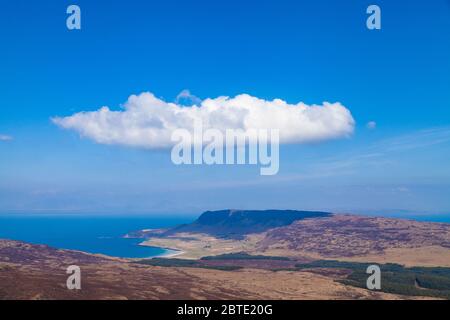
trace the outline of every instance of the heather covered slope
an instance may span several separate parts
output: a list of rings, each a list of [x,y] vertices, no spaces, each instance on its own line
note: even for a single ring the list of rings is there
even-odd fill
[[[373,261],[398,263],[411,266],[450,266],[450,223],[440,223],[420,222],[411,220],[349,215],[334,215],[321,219],[316,219],[297,221],[288,226],[273,229],[267,232],[262,240],[258,242],[257,247],[260,252],[272,252],[273,254],[304,255],[318,259],[341,259],[357,261]]]
[[[277,272],[261,269],[242,269],[234,271],[224,271],[211,269],[182,267],[159,267],[146,265],[126,260],[110,259],[72,251],[54,249],[44,246],[27,244],[15,241],[0,240],[0,299],[205,299],[397,299],[412,298],[398,295],[370,291],[336,282],[336,272],[326,275],[305,271],[281,271]],[[81,290],[67,290],[66,285],[66,267],[72,263],[81,267]]]

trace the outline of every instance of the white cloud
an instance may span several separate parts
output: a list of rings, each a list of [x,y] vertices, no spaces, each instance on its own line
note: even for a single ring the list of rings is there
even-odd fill
[[[268,101],[244,94],[231,98],[222,96],[214,99],[209,98],[201,101],[199,105],[187,107],[174,103],[169,103],[157,98],[152,93],[146,92],[139,95],[131,95],[121,111],[114,111],[105,106],[96,111],[77,113],[71,116],[51,118],[53,122],[63,128],[76,131],[81,135],[102,144],[112,144],[148,148],[164,148],[172,146],[171,135],[173,130],[183,128],[192,131],[195,119],[202,121],[204,129],[215,128],[224,132],[227,129],[241,129],[245,131],[251,129],[280,129],[280,143],[305,143],[350,136],[354,129],[354,120],[349,110],[339,103],[323,103],[323,105],[289,104],[279,99]]]
[[[14,139],[12,137],[8,135],[0,134],[0,141],[10,141]]]
[[[377,125],[378,124],[374,121],[369,121],[366,125],[367,128],[371,130],[376,129]]]

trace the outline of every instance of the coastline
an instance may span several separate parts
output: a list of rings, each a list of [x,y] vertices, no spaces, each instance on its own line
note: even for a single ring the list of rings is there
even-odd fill
[[[184,251],[178,250],[169,249],[163,248],[168,251],[167,252],[157,256],[151,257],[152,258],[170,258],[181,255],[185,253]]]
[[[177,249],[167,247],[151,246],[150,246],[145,243],[147,240],[137,244],[140,246],[157,248],[165,250],[165,252],[155,256],[152,256],[145,259],[160,258],[169,258],[181,255],[186,253],[185,251]]]

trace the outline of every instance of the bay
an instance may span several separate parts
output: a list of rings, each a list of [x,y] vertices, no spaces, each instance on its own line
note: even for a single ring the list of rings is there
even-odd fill
[[[161,216],[127,215],[66,215],[4,214],[0,218],[0,239],[6,239],[17,240],[35,244],[42,244],[61,249],[69,249],[124,258],[146,258],[170,254],[174,251],[162,248],[138,245],[144,240],[123,238],[124,235],[131,231],[147,229],[170,227],[183,223],[191,222],[195,217],[177,216],[173,217]]]

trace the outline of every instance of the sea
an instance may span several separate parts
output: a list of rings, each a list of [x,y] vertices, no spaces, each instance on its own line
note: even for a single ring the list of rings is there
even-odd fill
[[[171,227],[184,223],[192,222],[196,217],[179,216],[164,217],[136,215],[78,215],[2,214],[0,218],[0,239],[17,240],[35,244],[43,244],[60,249],[69,249],[124,258],[147,258],[170,255],[176,251],[163,248],[144,246],[140,245],[143,239],[131,239],[122,237],[127,233],[133,231],[147,229]]]
[[[0,214],[0,239],[6,239],[17,240],[35,244],[42,244],[61,249],[69,249],[124,258],[148,258],[171,255],[176,252],[165,248],[144,246],[140,245],[143,239],[131,239],[122,237],[127,233],[138,230],[172,227],[184,223],[189,223],[196,219],[196,216],[185,216],[167,215],[163,216],[129,215],[86,215],[20,214]],[[392,217],[422,221],[450,223],[450,215],[403,215],[382,215]]]

